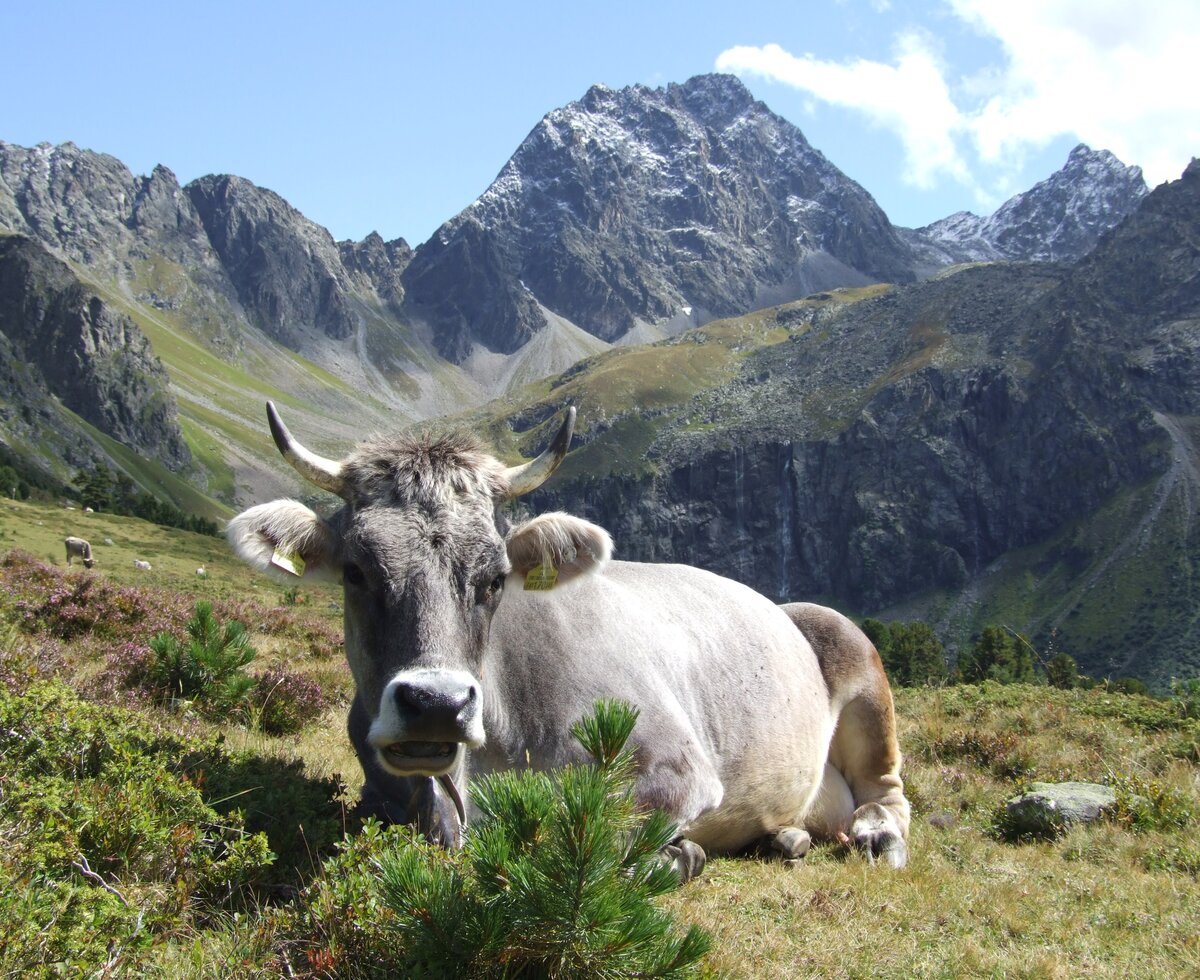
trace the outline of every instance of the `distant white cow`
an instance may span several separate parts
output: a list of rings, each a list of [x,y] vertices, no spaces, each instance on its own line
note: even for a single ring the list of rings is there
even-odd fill
[[[135,559],[133,563],[136,568],[148,571],[152,569],[151,564],[147,561]]]
[[[67,565],[71,566],[74,558],[79,557],[86,568],[91,569],[96,561],[92,554],[91,544],[84,539],[72,536],[68,536],[65,541]]]

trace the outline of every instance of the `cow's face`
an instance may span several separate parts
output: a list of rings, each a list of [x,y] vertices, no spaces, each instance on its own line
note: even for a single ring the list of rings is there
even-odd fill
[[[397,775],[437,775],[452,771],[464,751],[485,742],[483,678],[504,665],[487,663],[490,626],[506,588],[522,588],[526,573],[546,562],[555,567],[560,584],[597,567],[611,554],[611,544],[604,530],[569,515],[547,514],[509,529],[496,510],[508,494],[507,469],[471,447],[458,454],[448,443],[423,444],[414,452],[409,444],[366,448],[348,458],[339,471],[345,481],[347,505],[327,522],[296,501],[278,501],[252,508],[231,521],[228,536],[238,554],[268,572],[298,555],[305,573],[340,577],[345,593],[345,642],[359,701],[371,718],[367,738],[384,770]]]

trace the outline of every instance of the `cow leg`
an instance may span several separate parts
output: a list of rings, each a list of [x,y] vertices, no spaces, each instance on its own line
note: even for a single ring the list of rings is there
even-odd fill
[[[686,883],[700,874],[705,866],[707,861],[706,853],[697,843],[681,836],[660,851],[662,859],[673,866],[680,880],[681,885]]]
[[[880,858],[896,869],[906,865],[910,809],[899,773],[901,761],[891,691],[875,647],[856,625],[833,609],[798,602],[782,607],[813,646],[828,688],[836,724],[828,760],[843,779],[852,807],[847,826],[840,826],[842,805],[830,805],[813,816],[827,824],[820,831],[840,836],[843,832],[873,861]],[[841,791],[827,770],[819,799],[836,799]]]
[[[870,859],[881,858],[897,869],[907,863],[906,839],[910,817],[910,810],[899,774],[900,758],[889,691],[885,687],[882,692],[858,697],[845,706],[840,715],[830,754],[831,761],[842,773],[851,790],[856,805],[849,829],[849,837]],[[886,703],[880,705],[881,695],[886,695]]]
[[[685,833],[662,850],[663,859],[674,865],[682,884],[699,875],[705,866],[707,859],[704,848],[686,836],[687,829],[703,815],[719,806],[724,794],[724,787],[716,771],[692,736],[673,723],[660,720],[658,724],[647,724],[647,731],[653,731],[653,738],[636,749],[640,770],[636,788],[637,803],[641,809],[663,809]],[[648,745],[676,746],[668,755],[655,754]]]
[[[429,841],[450,849],[460,846],[462,830],[454,802],[437,785],[433,778],[422,776],[397,776],[386,771],[380,765],[375,751],[366,738],[370,725],[370,718],[356,696],[352,704],[348,719],[348,732],[363,770],[365,779],[357,812],[362,817],[374,817],[384,824],[411,824]]]
[[[772,834],[765,837],[759,846],[760,852],[769,857],[777,857],[790,862],[800,861],[810,849],[812,838],[810,832],[805,828],[793,826],[784,826]]]

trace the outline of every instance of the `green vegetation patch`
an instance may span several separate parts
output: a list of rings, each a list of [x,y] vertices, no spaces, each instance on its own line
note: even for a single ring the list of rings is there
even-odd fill
[[[0,911],[9,930],[0,949],[0,969],[7,975],[27,975],[49,969],[92,968],[148,945],[153,935],[241,900],[247,885],[265,871],[273,859],[264,835],[246,833],[236,812],[218,815],[178,761],[195,754],[197,747],[155,730],[128,712],[86,704],[60,682],[37,682],[22,696],[0,688],[0,774],[5,788],[0,834],[5,843],[3,861],[9,885],[0,894]]]

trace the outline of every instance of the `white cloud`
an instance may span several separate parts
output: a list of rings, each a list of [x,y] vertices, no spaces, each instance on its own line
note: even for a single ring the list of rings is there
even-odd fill
[[[895,132],[905,149],[907,181],[924,188],[947,176],[983,194],[971,171],[981,165],[992,172],[989,183],[1016,169],[1026,151],[1065,135],[1114,152],[1126,163],[1142,165],[1150,184],[1178,177],[1193,155],[1200,155],[1200,86],[1196,82],[1200,42],[1200,4],[1193,0],[1151,0],[1135,7],[1129,0],[946,0],[953,16],[1001,45],[1003,62],[976,66],[952,76],[928,38],[915,32],[900,36],[891,64],[860,59],[838,62],[791,54],[776,45],[731,48],[717,57],[717,70],[757,75],[790,85],[822,101],[861,112],[874,123]]]
[[[773,43],[762,47],[737,47],[726,50],[717,58],[717,70],[772,78],[813,95],[821,101],[860,111],[877,124],[897,132],[903,143],[906,156],[906,177],[913,185],[931,188],[940,174],[948,174],[966,183],[970,176],[953,140],[960,125],[960,114],[953,103],[939,62],[920,34],[907,34],[898,39],[896,63],[891,65],[861,59],[840,64],[805,55],[796,57]]]
[[[969,117],[977,150],[986,161],[996,161],[1030,143],[1044,143],[1062,134],[1074,135],[1093,146],[1110,149],[1126,162],[1141,164],[1151,184],[1178,177],[1192,156],[1200,153],[1200,87],[1197,83],[1196,57],[1200,39],[1200,5],[1193,0],[1154,0],[1136,6],[1125,0],[950,0],[953,11],[963,20],[1000,42],[1007,60],[993,95]]]

